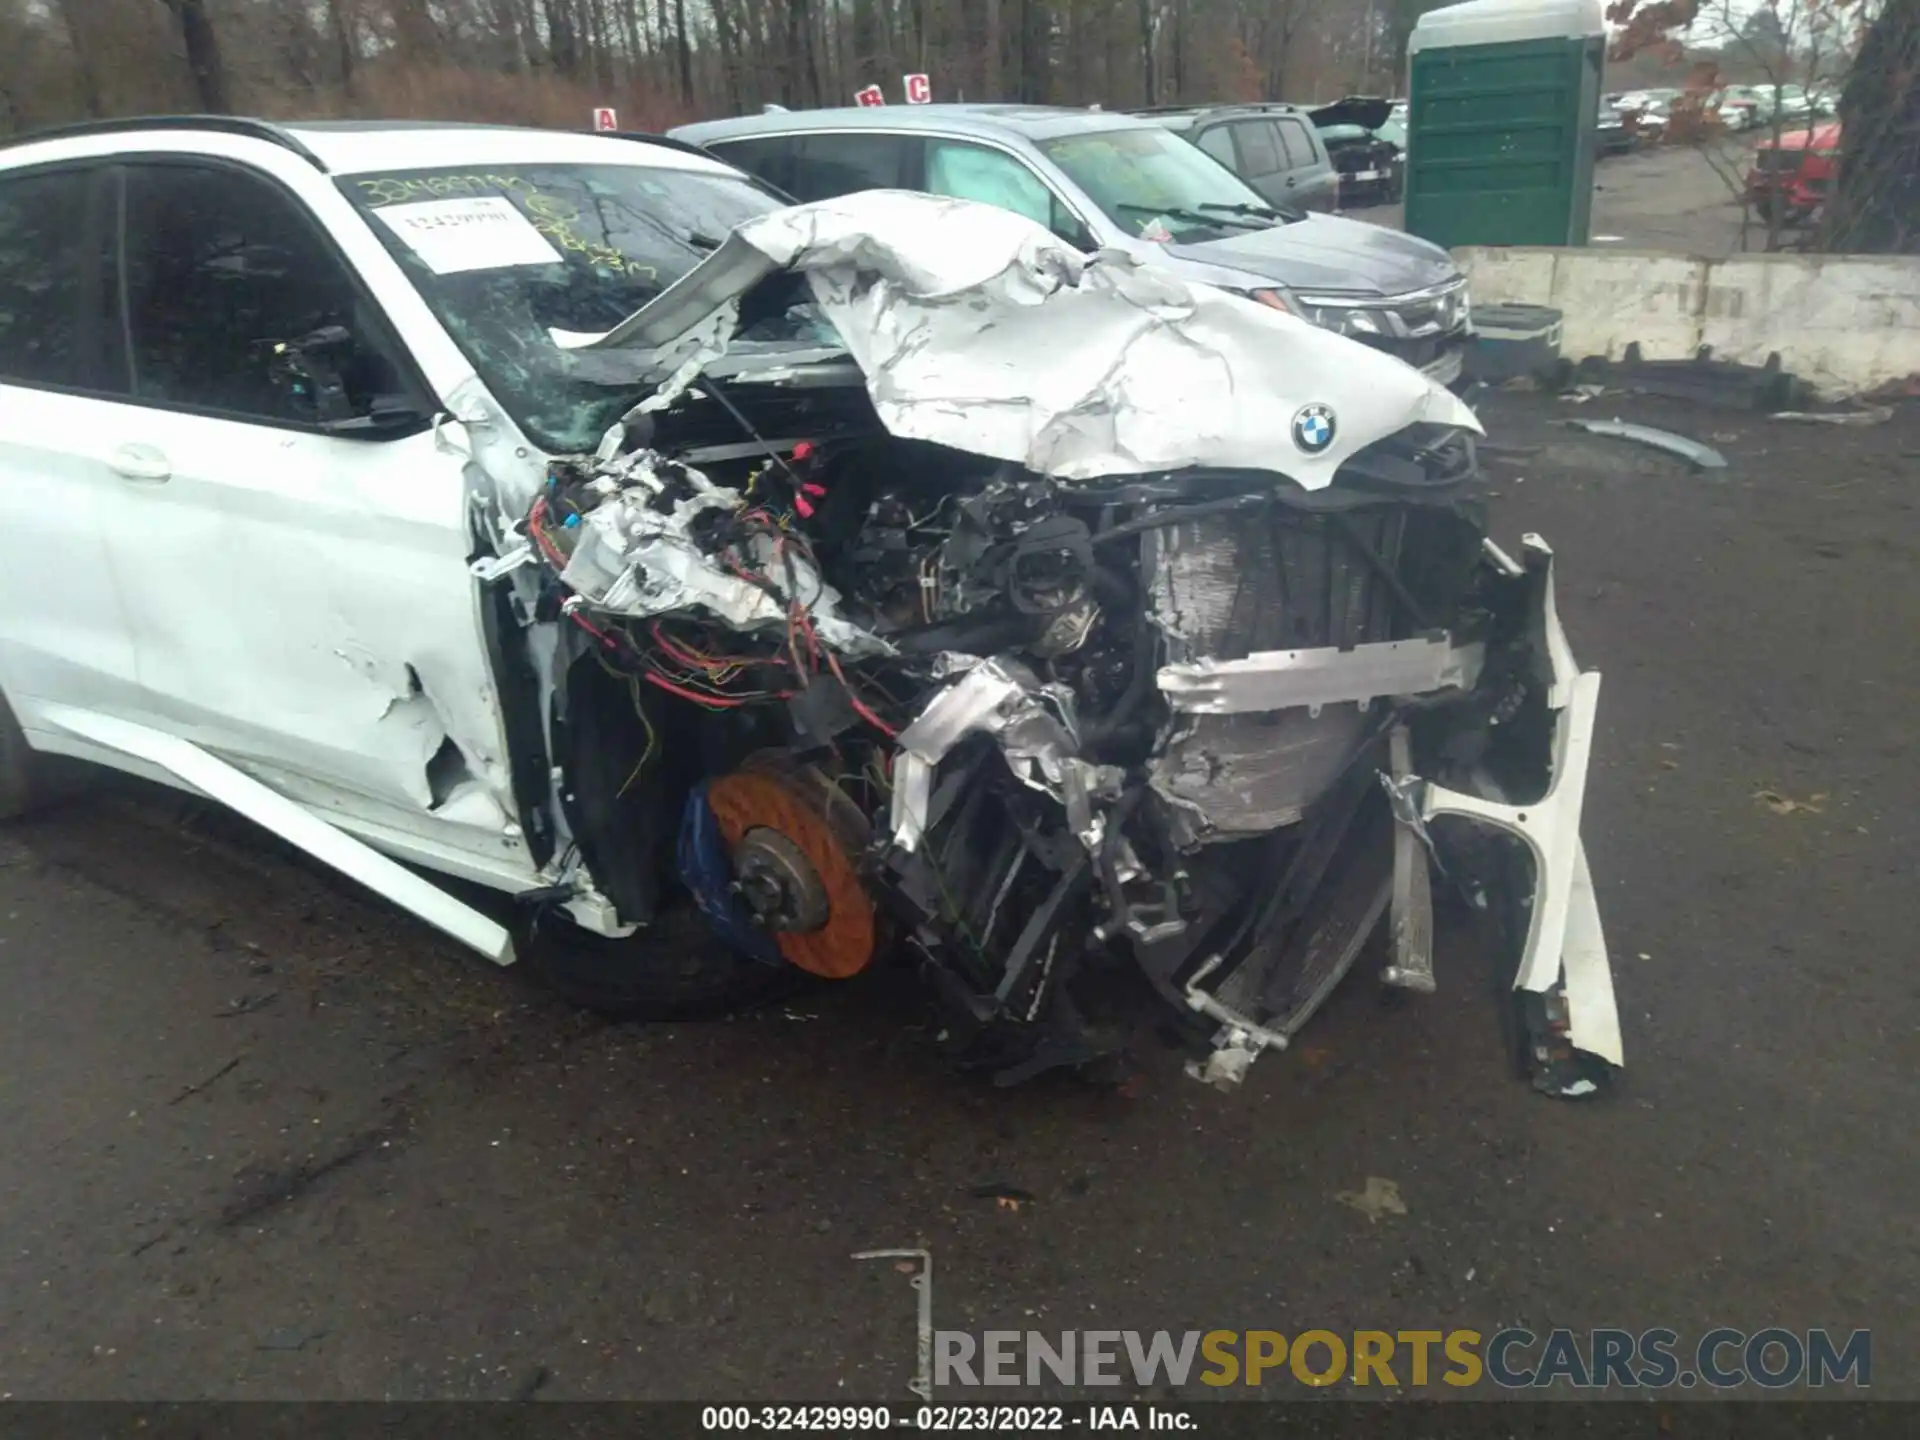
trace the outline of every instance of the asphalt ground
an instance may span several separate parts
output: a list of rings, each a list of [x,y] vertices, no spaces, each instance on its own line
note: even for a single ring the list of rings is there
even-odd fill
[[[1500,395],[1488,404],[1498,539],[1541,531],[1560,551],[1560,604],[1579,658],[1605,675],[1585,831],[1615,963],[1629,1064],[1614,1092],[1588,1103],[1546,1100],[1512,1077],[1501,1047],[1486,962],[1456,928],[1441,931],[1438,995],[1386,1004],[1362,966],[1291,1052],[1262,1059],[1237,1095],[1196,1086],[1163,1054],[1124,1092],[1062,1078],[1004,1092],[947,1073],[930,1057],[928,1010],[906,976],[877,975],[729,1022],[657,1027],[603,1024],[484,964],[229,819],[166,793],[119,784],[0,835],[0,1395],[96,1398],[909,1398],[913,1303],[902,1274],[851,1251],[927,1244],[937,1257],[936,1322],[944,1328],[1335,1329],[1711,1326],[1872,1329],[1875,1395],[1919,1396],[1920,1228],[1915,1225],[1917,771],[1920,414],[1861,429],[1809,427],[1690,406]],[[1726,451],[1728,470],[1698,475],[1653,451],[1560,429],[1560,418],[1598,412],[1675,426]],[[1393,1183],[1406,1213],[1355,1208],[1371,1177]]]

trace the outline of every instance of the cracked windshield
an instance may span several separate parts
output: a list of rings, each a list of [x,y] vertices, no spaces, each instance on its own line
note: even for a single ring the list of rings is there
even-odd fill
[[[363,211],[490,388],[537,443],[556,453],[589,449],[647,384],[654,368],[646,350],[584,348],[648,302],[722,243],[733,227],[780,204],[757,186],[729,175],[655,166],[520,165],[348,176],[339,184]],[[807,309],[795,309],[760,321],[742,333],[736,348],[838,343],[837,336]]]

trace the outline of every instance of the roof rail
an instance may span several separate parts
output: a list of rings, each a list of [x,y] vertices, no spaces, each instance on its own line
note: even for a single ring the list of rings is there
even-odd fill
[[[1163,105],[1135,108],[1125,112],[1136,115],[1175,114],[1189,113],[1196,114],[1218,111],[1265,111],[1298,112],[1304,108],[1294,102],[1267,101],[1221,101],[1208,103]]]
[[[202,130],[247,136],[278,145],[301,157],[323,173],[329,172],[326,164],[300,140],[282,127],[268,121],[242,116],[181,114],[105,119],[51,127],[0,139],[0,149],[45,140],[158,130]]]
[[[616,131],[589,131],[609,138],[636,141],[658,145],[685,153],[694,154],[710,160],[715,158],[711,153],[696,143],[652,132]]]

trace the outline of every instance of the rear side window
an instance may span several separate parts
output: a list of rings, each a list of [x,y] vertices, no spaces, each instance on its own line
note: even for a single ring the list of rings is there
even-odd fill
[[[799,136],[791,160],[791,184],[785,187],[801,201],[814,201],[870,189],[920,189],[919,143],[909,137],[879,134],[840,134]]]
[[[55,171],[0,179],[0,380],[30,384],[79,387],[89,381],[88,340],[83,334],[83,313],[98,314],[102,266],[98,252],[83,254],[82,238],[87,234],[87,200],[93,171]]]
[[[1288,169],[1309,168],[1321,163],[1321,152],[1305,125],[1297,119],[1283,118],[1276,122],[1287,154]]]
[[[314,224],[290,197],[258,177],[227,168],[190,165],[138,165],[126,171],[125,233],[127,304],[136,398],[279,423],[311,423],[321,417],[311,387],[290,375],[277,347],[296,341],[319,341],[330,326],[343,328],[347,336],[325,348],[345,388],[344,403],[352,413],[366,414],[373,397],[400,389],[395,368],[383,352],[384,323],[364,305],[343,263],[322,240]]]

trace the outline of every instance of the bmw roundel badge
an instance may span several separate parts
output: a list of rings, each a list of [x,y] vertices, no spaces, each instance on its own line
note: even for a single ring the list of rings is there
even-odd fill
[[[1292,435],[1297,448],[1310,455],[1316,455],[1325,451],[1334,441],[1337,431],[1335,412],[1325,404],[1315,403],[1304,406],[1296,412],[1292,422]]]

